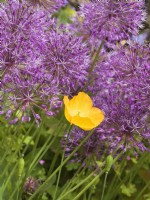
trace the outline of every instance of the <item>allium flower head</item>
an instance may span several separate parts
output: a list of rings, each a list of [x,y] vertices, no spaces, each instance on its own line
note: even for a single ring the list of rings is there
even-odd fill
[[[47,48],[45,52],[45,56],[44,65],[46,69],[53,77],[57,82],[58,87],[60,88],[63,94],[70,94],[79,91],[83,86],[87,78],[88,71],[89,65],[88,48],[87,48],[85,43],[83,43],[82,38],[69,34],[65,32],[59,33],[55,31],[51,31],[48,35]]]
[[[58,100],[58,96],[59,92],[55,81],[51,75],[47,73],[42,63],[45,51],[46,33],[51,23],[47,14],[44,10],[33,7],[25,0],[21,1],[17,0],[9,0],[5,3],[1,3],[0,12],[0,58],[0,67],[2,70],[2,79],[0,84],[1,92],[1,114],[6,114],[6,118],[10,120],[10,123],[15,123],[19,120],[25,122],[30,121],[33,116],[36,121],[38,125],[41,119],[39,114],[36,113],[40,110],[39,109],[44,111],[48,115],[52,115],[57,112],[59,106],[60,108],[60,101]]]
[[[150,50],[148,46],[140,46],[136,44],[131,44],[126,47],[119,49],[115,52],[110,55],[105,63],[101,63],[95,70],[97,74],[97,78],[94,84],[94,89],[96,84],[96,90],[92,89],[94,95],[95,92],[95,103],[97,107],[101,107],[105,114],[106,118],[102,126],[97,129],[101,134],[102,137],[106,139],[110,144],[110,147],[115,148],[118,143],[118,147],[124,150],[129,149],[139,149],[142,151],[149,150],[150,138],[150,128],[149,123],[150,109],[150,81],[149,77],[150,71],[150,63],[149,54]]]
[[[43,51],[45,39],[44,34],[47,27],[47,18],[44,11],[41,9],[39,10],[35,9],[24,0],[21,2],[18,0],[9,0],[5,3],[1,3],[0,8],[0,69],[5,70],[11,68],[16,64],[25,63],[29,60],[35,58],[39,57]]]
[[[79,13],[79,17],[82,18],[81,23],[77,22],[77,28],[78,26],[80,32],[85,35],[85,36],[90,38],[91,43],[93,43],[96,45],[99,40],[104,40],[108,42],[106,43],[115,43],[121,40],[128,39],[132,36],[130,35],[135,35],[138,33],[138,29],[143,26],[142,25],[142,21],[145,20],[144,0],[136,1],[131,1],[133,0],[126,1],[122,0],[118,1],[111,0],[107,1],[102,1],[94,0],[94,1],[83,4],[80,9]]]
[[[40,116],[37,112],[39,113],[39,109],[45,112],[48,116],[50,116],[57,112],[58,108],[61,106],[61,102],[59,100],[58,96],[59,92],[56,85],[55,80],[54,81],[51,75],[45,74],[44,70],[39,66],[39,67],[22,66],[20,70],[19,67],[20,66],[10,73],[5,74],[3,81],[2,91],[3,93],[3,98],[6,103],[4,104],[3,109],[6,113],[6,118],[9,119],[15,119],[10,123],[14,123],[20,120],[26,122],[31,120],[31,116],[33,116],[37,124],[41,121],[41,117]]]
[[[147,116],[143,111],[140,104],[137,104],[137,102],[131,95],[126,92],[126,88],[124,88],[121,86],[115,88],[115,86],[113,86],[108,89],[106,93],[102,95],[101,94],[97,96],[97,103],[102,106],[102,108],[104,111],[106,116],[106,120],[104,121],[103,126],[99,127],[97,131],[99,132],[104,139],[110,143],[110,147],[113,149],[121,149],[125,151],[128,149],[136,150],[134,151],[136,152],[138,148],[142,151],[149,150],[150,138],[150,129],[148,128],[148,124],[146,124],[146,120]]]
[[[108,79],[104,79],[107,80],[111,78],[111,82],[113,82],[116,84],[120,84],[124,87],[126,87],[126,92],[127,90],[129,94],[133,94],[133,98],[138,101],[136,102],[141,105],[143,109],[148,110],[150,103],[150,81],[149,77],[150,71],[150,58],[149,54],[150,50],[150,46],[146,45],[139,45],[135,43],[130,43],[126,48],[122,48],[122,47],[113,53],[111,55],[103,67],[104,71],[103,74],[107,72]],[[101,66],[99,66],[99,73],[101,73]]]

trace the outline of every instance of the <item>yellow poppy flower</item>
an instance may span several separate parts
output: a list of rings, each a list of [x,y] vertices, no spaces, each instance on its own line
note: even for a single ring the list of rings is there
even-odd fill
[[[68,96],[64,96],[64,99],[63,99],[65,106],[65,116],[66,118],[70,123],[75,125],[83,129],[84,130],[90,130],[98,126],[104,119],[104,115],[102,111],[99,108],[93,107],[93,103],[91,99],[87,94],[83,92],[79,92],[77,96],[75,96],[70,100],[69,101]]]

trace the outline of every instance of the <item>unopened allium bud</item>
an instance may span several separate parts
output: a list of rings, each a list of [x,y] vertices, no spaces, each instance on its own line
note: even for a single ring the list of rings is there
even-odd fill
[[[27,178],[24,185],[24,192],[28,194],[32,194],[38,189],[39,185],[39,181],[33,177],[31,177],[31,176]]]

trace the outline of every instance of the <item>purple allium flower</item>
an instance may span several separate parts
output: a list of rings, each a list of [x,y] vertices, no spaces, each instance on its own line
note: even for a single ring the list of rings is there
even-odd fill
[[[140,151],[150,151],[150,112],[150,59],[149,53],[150,51],[150,47],[145,45],[141,46],[137,44],[129,44],[127,47],[123,47],[112,53],[110,53],[105,61],[98,63],[93,72],[93,86],[88,87],[88,88],[95,99],[94,104],[105,112],[105,120],[95,131],[91,138],[85,143],[77,155],[74,155],[74,161],[82,161],[86,158],[88,159],[94,155],[97,160],[104,154],[129,150],[136,154]],[[79,129],[74,129],[68,137],[68,140],[66,152],[66,157],[76,147],[78,146],[81,141],[85,136],[86,132]]]
[[[65,94],[69,94],[74,92],[78,90],[83,87],[85,80],[86,82],[88,72],[89,64],[88,48],[87,48],[85,43],[83,43],[82,38],[74,36],[65,32],[59,33],[55,31],[51,31],[49,35],[48,36],[47,48],[45,54],[45,56],[44,65],[46,69],[53,77],[56,81],[58,86],[64,95]]]
[[[32,67],[28,66],[22,66],[20,69],[18,65],[11,73],[9,73],[5,74],[3,82],[3,86],[2,89],[3,93],[3,97],[6,103],[4,104],[3,109],[6,113],[7,109],[8,111],[6,114],[6,118],[9,119],[16,117],[22,120],[22,122],[27,122],[31,120],[31,113],[35,120],[38,125],[41,120],[41,119],[40,115],[36,113],[38,112],[39,114],[39,109],[43,111],[44,111],[48,116],[50,112],[51,114],[52,115],[57,112],[61,105],[61,103],[58,97],[59,92],[55,81],[51,75],[45,73],[44,69],[41,68],[41,64],[38,68],[36,65],[35,69],[32,64]]]
[[[103,125],[98,128],[96,131],[100,133],[102,138],[105,138],[104,142],[105,141],[109,142],[110,146],[108,147],[113,149],[111,150],[119,149],[117,150],[121,149],[125,152],[128,148],[136,152],[137,151],[138,152],[137,148],[138,149],[142,151],[149,150],[150,140],[150,128],[146,122],[147,118],[147,113],[143,111],[140,104],[133,97],[132,99],[132,95],[128,93],[128,90],[126,90],[126,87],[112,85],[105,93],[97,95],[97,105],[101,106],[101,107],[105,113],[106,120],[104,121]]]
[[[54,25],[50,19],[47,13],[41,9],[39,10],[36,8],[31,6],[28,2],[24,0],[21,2],[18,0],[9,0],[5,3],[1,4],[0,11],[0,57],[0,67],[2,70],[2,79],[0,83],[1,91],[1,100],[2,104],[1,109],[1,114],[6,114],[6,118],[11,120],[10,123],[16,123],[19,119],[23,122],[29,122],[31,119],[31,112],[38,125],[42,117],[37,113],[39,109],[44,111],[48,116],[52,115],[56,113],[61,104],[58,98],[59,93],[56,82],[51,75],[47,73],[42,63],[44,55],[45,50],[46,38],[46,32],[48,31],[51,24]]]
[[[119,147],[125,150],[129,148],[138,148],[142,151],[149,150],[150,138],[150,128],[149,124],[150,108],[150,81],[149,77],[150,71],[150,59],[149,54],[150,50],[149,46],[141,46],[137,44],[131,44],[126,47],[118,49],[118,51],[114,52],[109,56],[107,61],[101,63],[95,69],[97,76],[94,83],[94,87],[90,89],[95,95],[95,104],[102,109],[105,113],[106,119],[102,126],[97,129],[107,141],[110,141],[110,147],[115,148],[117,143]]]
[[[138,105],[140,103],[143,109],[148,110],[150,103],[150,81],[149,77],[150,71],[150,46],[146,45],[139,45],[134,43],[130,43],[127,47],[124,48],[122,47],[116,51],[111,54],[106,62],[95,69],[99,72],[96,74],[98,74],[102,73],[103,81],[106,80],[106,84],[110,84],[110,82],[114,82],[117,85],[122,85],[122,87],[125,87],[129,94],[133,96],[132,98],[133,98],[138,101]],[[100,85],[98,78],[97,79],[97,84]]]
[[[3,71],[9,68],[13,68],[15,64],[25,63],[29,60],[39,57],[43,51],[45,40],[45,31],[47,30],[49,22],[47,22],[47,17],[45,13],[42,9],[39,10],[35,9],[24,0],[21,2],[18,0],[9,0],[5,3],[1,3],[0,10],[0,67]]]
[[[96,161],[101,159],[101,157],[105,154],[107,155],[109,150],[107,147],[107,143],[106,145],[102,139],[101,135],[102,134],[95,131],[91,137],[85,142],[78,152],[75,153],[71,161],[72,162],[80,162],[86,164],[86,163],[94,166],[96,165]],[[79,128],[73,128],[69,135],[68,134],[67,139],[64,135],[64,138],[62,139],[62,143],[63,149],[65,146],[66,141],[67,143],[67,147],[66,145],[65,153],[66,157],[74,150],[89,133],[89,132],[83,130]]]
[[[146,15],[144,7],[144,2],[143,0],[137,1],[128,0],[128,1],[121,0],[117,1],[112,0],[106,1],[102,1],[94,0],[94,1],[83,4],[82,5],[78,14],[79,14],[79,18],[82,18],[83,20],[78,21],[76,25],[81,33],[90,39],[91,44],[95,44],[95,45],[99,44],[101,40],[105,40],[108,44],[116,43],[116,42],[121,40],[128,39],[133,35],[137,35],[138,31],[138,29],[142,27],[142,23],[145,18]]]

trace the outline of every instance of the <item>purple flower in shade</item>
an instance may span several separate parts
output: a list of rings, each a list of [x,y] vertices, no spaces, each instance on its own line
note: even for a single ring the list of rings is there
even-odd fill
[[[116,44],[116,42],[121,40],[128,39],[133,35],[137,35],[139,28],[143,27],[142,26],[142,23],[145,18],[146,15],[144,7],[144,2],[143,0],[137,1],[131,1],[133,0],[126,1],[122,0],[118,1],[111,0],[107,1],[102,1],[94,0],[94,1],[86,3],[81,5],[80,11],[78,13],[80,18],[84,19],[82,20],[77,20],[77,24],[75,21],[75,25],[77,26],[78,31],[82,33],[85,36],[90,39],[90,43],[97,46],[98,43],[98,46],[101,40],[105,40],[106,44]]]
[[[87,48],[85,43],[83,43],[82,38],[78,37],[76,37],[65,32],[59,33],[55,31],[50,31],[52,32],[48,35],[47,48],[45,52],[44,66],[48,72],[49,73],[51,74],[56,81],[58,86],[64,95],[65,94],[69,94],[78,91],[76,90],[81,90],[87,78],[89,63],[88,48]]]
[[[96,165],[96,161],[101,159],[102,155],[106,154],[106,156],[109,152],[109,150],[107,144],[105,144],[102,138],[101,133],[95,131],[91,137],[86,141],[77,153],[75,153],[71,161],[72,162],[82,163],[87,164],[91,166],[95,166]],[[66,158],[81,142],[81,141],[90,133],[79,128],[73,128],[71,132],[68,136],[69,137],[64,136],[64,137],[62,140],[62,146],[63,148],[66,146],[65,153]],[[66,144],[67,141],[67,146],[64,144]]]
[[[27,122],[31,120],[31,113],[38,125],[41,120],[41,116],[37,113],[41,113],[38,111],[41,110],[45,112],[48,116],[56,114],[58,110],[61,106],[61,103],[58,98],[59,92],[55,81],[51,75],[45,73],[44,69],[41,68],[41,65],[36,67],[27,65],[28,66],[21,66],[21,68],[20,69],[18,65],[13,71],[10,71],[10,73],[5,74],[3,81],[3,88],[2,86],[3,98],[6,103],[4,104],[3,102],[3,108],[2,110],[6,112],[6,118],[8,119],[12,119],[14,120],[10,123],[14,123],[20,120],[23,122]],[[18,120],[15,119],[18,118]]]
[[[25,63],[32,59],[38,58],[43,51],[44,47],[45,39],[45,32],[48,28],[49,23],[47,19],[48,18],[45,12],[41,9],[39,10],[34,8],[30,5],[24,0],[21,2],[18,0],[9,0],[5,3],[1,3],[0,10],[0,69],[5,72],[9,68],[13,68],[16,64]]]

